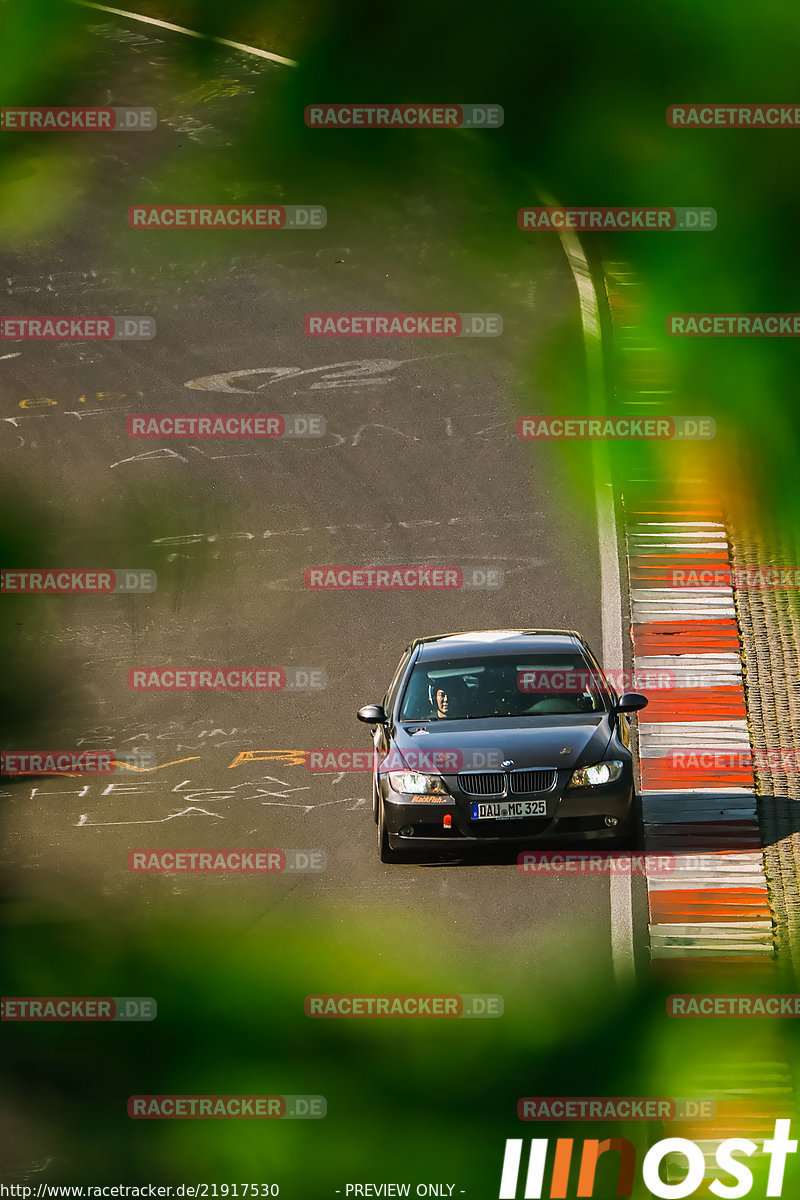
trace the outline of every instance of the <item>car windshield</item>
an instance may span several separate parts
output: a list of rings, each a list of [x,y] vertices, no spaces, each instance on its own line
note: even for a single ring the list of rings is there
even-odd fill
[[[528,654],[421,661],[414,667],[405,690],[399,716],[400,721],[457,720],[502,717],[595,713],[606,711],[605,690],[597,672],[578,654]]]

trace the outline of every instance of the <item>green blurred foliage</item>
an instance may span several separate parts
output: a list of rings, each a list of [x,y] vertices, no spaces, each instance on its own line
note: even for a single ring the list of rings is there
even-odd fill
[[[148,0],[136,10],[206,33],[241,40],[299,60],[298,68],[277,67],[273,85],[253,100],[246,137],[229,150],[207,151],[205,171],[194,159],[166,164],[170,182],[185,200],[208,196],[209,179],[218,184],[220,201],[232,171],[264,199],[282,194],[324,201],[343,238],[355,232],[379,246],[395,233],[390,214],[405,213],[409,241],[433,238],[440,248],[446,283],[452,286],[463,247],[494,264],[506,256],[523,265],[525,240],[555,236],[520,233],[515,226],[515,212],[544,189],[565,204],[712,205],[720,218],[714,233],[601,234],[583,239],[593,261],[628,259],[646,284],[644,324],[669,361],[675,392],[673,411],[714,415],[721,437],[713,470],[721,486],[746,474],[751,510],[791,527],[800,513],[800,499],[788,485],[797,451],[795,408],[796,344],[793,339],[666,339],[663,320],[672,311],[790,311],[798,307],[793,265],[797,250],[794,214],[798,202],[797,133],[790,130],[676,130],[666,126],[666,107],[675,102],[792,101],[796,87],[796,44],[800,14],[773,0],[755,7],[742,0],[725,5],[685,2],[646,9],[629,0],[602,7],[582,2],[565,13],[550,4],[432,6],[422,0],[380,9],[366,0],[329,4]],[[65,80],[76,97],[85,85],[88,48],[77,32],[77,8],[65,0],[5,0],[0,70],[7,102],[62,101]],[[505,125],[493,132],[326,131],[306,129],[301,114],[308,103],[419,99],[502,103]],[[6,194],[5,212],[27,229],[52,205],[46,182],[57,178],[65,195],[73,186],[71,164],[49,147],[51,175],[31,166]],[[209,73],[226,49],[185,37],[177,47],[194,69]],[[646,464],[654,450],[639,446],[618,453],[620,466]],[[424,196],[432,208],[416,215],[407,208],[414,195]],[[501,295],[490,309],[503,311]]]
[[[712,1095],[720,1080],[715,1068],[703,1080],[697,1062],[724,1062],[729,1087],[748,1087],[754,1061],[797,1060],[796,1022],[750,1021],[745,1040],[735,1020],[671,1021],[665,1014],[666,988],[652,984],[625,997],[567,967],[560,995],[529,985],[504,986],[505,1013],[499,1019],[309,1019],[303,1012],[304,997],[311,992],[424,994],[488,989],[508,971],[491,947],[468,977],[457,954],[444,952],[433,971],[417,934],[425,912],[409,905],[407,938],[387,957],[381,911],[332,927],[330,913],[298,902],[283,926],[233,932],[218,916],[200,924],[138,919],[131,912],[109,908],[104,923],[41,922],[29,913],[7,933],[7,963],[0,977],[3,995],[84,995],[153,996],[159,1005],[156,1021],[124,1024],[17,1024],[5,1027],[4,1061],[15,1104],[34,1129],[31,1151],[56,1155],[58,1181],[279,1182],[283,1196],[316,1197],[352,1181],[452,1181],[473,1195],[496,1195],[506,1137],[561,1137],[624,1136],[635,1142],[641,1161],[644,1139],[671,1135],[631,1123],[523,1123],[517,1119],[517,1101],[524,1096],[604,1095],[678,1097]],[[134,1128],[125,1108],[129,1095],[196,1094],[320,1094],[327,1097],[328,1115],[321,1121],[139,1121]],[[615,1191],[613,1155],[598,1175],[597,1200]],[[732,974],[725,990],[752,990],[752,984]],[[784,1195],[797,1185],[798,1169],[790,1161]],[[792,1116],[788,1098],[775,1088],[780,1112]],[[759,1195],[764,1164],[754,1160]],[[18,1148],[5,1146],[4,1159],[10,1165]]]
[[[583,240],[593,262],[628,259],[646,286],[642,329],[663,352],[678,411],[714,415],[732,479],[746,470],[751,504],[779,530],[793,528],[800,513],[796,476],[796,343],[791,340],[666,340],[663,319],[672,311],[792,311],[797,305],[797,131],[678,131],[666,126],[665,108],[675,102],[790,101],[796,96],[799,14],[780,1],[715,3],[679,0],[668,6],[514,3],[432,6],[419,0],[385,8],[363,0],[314,5],[141,0],[141,10],[207,33],[255,43],[299,60],[298,68],[276,67],[249,104],[247,126],[234,144],[157,154],[130,186],[141,202],[281,198],[327,205],[331,235],[371,248],[376,277],[404,264],[394,245],[425,255],[422,279],[402,270],[395,295],[426,296],[422,308],[452,308],[452,293],[481,299],[462,308],[503,312],[507,296],[526,303],[518,281],[539,268],[555,235],[520,233],[515,212],[545,191],[566,204],[712,205],[720,221],[713,234],[596,235]],[[30,1147],[56,1145],[60,1180],[282,1180],[287,1195],[316,1196],[341,1181],[381,1176],[463,1180],[475,1194],[495,1195],[505,1136],[530,1136],[514,1115],[520,1095],[586,1094],[588,1079],[606,1094],[687,1095],[687,1074],[696,1057],[798,1056],[796,1028],[760,1023],[668,1022],[655,986],[620,1001],[567,962],[563,995],[542,994],[535,985],[507,996],[503,1020],[457,1023],[308,1022],[301,1003],[308,987],[350,990],[434,990],[437,982],[419,965],[413,940],[384,959],[379,922],[343,928],[328,912],[317,912],[317,935],[287,922],[282,931],[234,939],[226,928],[165,925],[156,933],[111,910],[93,925],[22,923],[8,933],[3,994],[155,994],[160,1018],[148,1026],[17,1026],[4,1044],[8,1094],[30,1118]],[[88,11],[59,0],[6,0],[0,6],[0,76],[5,104],[91,103],[97,44],[82,35]],[[0,225],[19,257],[82,224],[83,207],[101,170],[90,144],[21,136],[1,142]],[[264,1091],[265,1079],[274,1091],[325,1093],[330,1115],[310,1133],[302,1123],[143,1123],[135,1140],[123,1104],[133,1091]],[[309,103],[374,101],[493,102],[505,108],[505,125],[492,133],[307,130],[302,111]],[[538,309],[535,294],[528,314],[536,351],[525,350],[524,324],[508,331],[520,340],[518,410],[577,411],[584,404],[578,328],[563,326]],[[198,78],[214,80],[227,49],[189,38],[174,43],[173,93],[191,96]],[[5,565],[26,565],[47,547],[48,518],[35,511],[29,525],[4,528]],[[136,255],[159,257],[231,252],[231,238],[188,244],[167,234],[157,245],[136,244]],[[125,262],[133,257],[126,229],[96,218],[88,236]],[[647,466],[650,451],[637,445],[618,451],[619,467]],[[126,545],[145,546],[149,519],[135,513]],[[17,703],[28,718],[37,692],[30,686]],[[455,964],[442,963],[441,986],[452,986]],[[117,103],[150,103],[144,95],[113,97]],[[200,103],[212,109],[221,96],[212,90]],[[13,628],[3,659],[13,661]]]
[[[789,486],[798,449],[795,411],[797,348],[794,339],[703,339],[678,342],[664,337],[664,319],[673,311],[791,311],[798,308],[794,264],[798,248],[795,216],[800,185],[797,133],[790,130],[676,130],[666,126],[667,105],[682,102],[794,102],[800,13],[775,0],[755,6],[743,0],[726,4],[683,2],[645,8],[631,0],[600,6],[583,1],[565,10],[544,3],[438,6],[419,0],[381,8],[366,0],[296,6],[241,2],[221,10],[214,0],[178,3],[155,0],[146,10],[206,32],[240,38],[300,60],[261,113],[253,115],[247,161],[255,175],[265,165],[286,184],[326,198],[332,217],[347,202],[353,222],[373,220],[384,197],[402,198],[417,188],[435,200],[437,224],[447,223],[462,246],[483,243],[491,256],[506,234],[520,249],[525,236],[513,227],[517,207],[536,202],[538,186],[568,204],[704,205],[717,209],[719,224],[712,234],[594,235],[583,240],[594,261],[628,259],[646,283],[646,321],[671,364],[675,389],[674,412],[714,415],[723,441],[714,469],[721,486],[746,474],[751,508],[778,525],[792,527],[800,514],[800,495]],[[418,101],[501,102],[506,124],[492,133],[332,132],[305,129],[300,114],[309,102]],[[651,451],[640,447],[621,455],[621,466],[648,461]],[[408,236],[425,236],[429,223],[421,220]]]

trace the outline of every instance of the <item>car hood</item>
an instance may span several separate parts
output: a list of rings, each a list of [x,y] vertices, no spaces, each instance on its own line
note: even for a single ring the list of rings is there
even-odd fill
[[[392,739],[393,759],[401,758],[404,766],[422,771],[428,758],[445,774],[458,770],[498,769],[503,760],[512,760],[515,768],[548,767],[571,768],[601,761],[610,741],[612,730],[609,714],[593,714],[579,717],[554,715],[534,718],[520,718],[410,723],[394,727]],[[448,771],[447,763],[459,763]]]

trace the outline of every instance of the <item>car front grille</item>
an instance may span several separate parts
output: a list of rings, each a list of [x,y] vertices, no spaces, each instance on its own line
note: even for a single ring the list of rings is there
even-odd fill
[[[525,794],[548,791],[554,787],[557,776],[556,769],[530,769],[511,772],[511,793],[516,794]]]
[[[501,796],[506,794],[507,776],[501,772],[472,772],[458,774],[458,785],[466,795],[483,797],[490,796]],[[542,769],[528,769],[512,771],[509,777],[511,794],[522,795],[549,791],[556,785],[557,771],[551,768]]]
[[[503,795],[505,790],[505,775],[501,772],[474,772],[458,774],[458,780],[459,786],[466,795],[480,796]]]

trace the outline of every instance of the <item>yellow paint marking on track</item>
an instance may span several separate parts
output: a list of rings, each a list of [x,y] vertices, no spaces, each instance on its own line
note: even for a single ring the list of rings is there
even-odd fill
[[[272,750],[247,750],[239,753],[228,769],[235,767],[247,762],[280,762],[290,765],[304,765],[306,752],[302,750],[288,750],[284,751]]]
[[[288,765],[305,765],[306,750],[248,750],[240,752],[229,765],[229,769],[251,762],[279,762]],[[201,755],[182,758],[159,764],[153,767],[145,767],[116,760],[112,760],[113,765],[136,773],[148,773],[190,761],[200,761]],[[66,777],[82,777],[83,773],[71,772],[51,772]]]
[[[199,760],[201,756],[192,756],[160,764],[154,767],[144,767],[116,760],[111,760],[113,765],[135,772],[149,772],[162,769],[172,765],[177,765],[184,762]],[[84,772],[58,772],[54,771],[49,774],[72,778],[83,778],[87,774]]]
[[[160,764],[154,767],[144,767],[115,760],[111,760],[115,765],[136,772],[149,772],[166,768],[166,767],[190,761],[195,761],[199,760],[201,756],[191,756]]]

